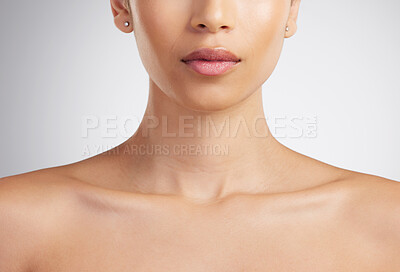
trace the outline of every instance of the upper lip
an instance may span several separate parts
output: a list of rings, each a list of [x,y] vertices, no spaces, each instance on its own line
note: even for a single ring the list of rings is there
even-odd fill
[[[229,51],[225,49],[221,48],[201,48],[192,52],[182,59],[183,63],[184,62],[195,60],[219,61],[228,61],[235,62],[242,61],[236,55]]]

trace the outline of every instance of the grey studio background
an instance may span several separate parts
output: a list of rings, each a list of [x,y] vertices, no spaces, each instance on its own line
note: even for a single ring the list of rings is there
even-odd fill
[[[76,162],[104,151],[122,142],[133,134],[146,107],[148,90],[148,76],[140,61],[133,34],[123,34],[114,25],[109,1],[2,0],[0,6],[0,29],[1,45],[0,52],[1,154],[0,177]],[[399,1],[345,0],[328,1],[320,0],[302,0],[298,22],[299,30],[295,36],[285,42],[281,58],[276,69],[264,86],[265,113],[278,140],[294,150],[330,164],[352,170],[400,180],[400,75],[400,32]],[[291,120],[297,120],[297,129],[291,125]],[[86,131],[87,125],[95,127]]]

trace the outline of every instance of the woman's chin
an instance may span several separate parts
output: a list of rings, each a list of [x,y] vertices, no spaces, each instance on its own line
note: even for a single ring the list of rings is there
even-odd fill
[[[220,98],[214,97],[206,97],[201,99],[197,99],[190,97],[186,97],[181,100],[177,103],[179,104],[185,108],[191,110],[196,111],[213,112],[225,110],[235,105],[236,104],[240,102],[238,101],[235,102],[235,100],[236,99],[219,97]]]

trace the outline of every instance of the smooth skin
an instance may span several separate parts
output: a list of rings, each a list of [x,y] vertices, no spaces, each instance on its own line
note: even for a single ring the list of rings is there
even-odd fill
[[[131,0],[129,4],[121,0],[110,0],[115,24],[123,32],[134,33],[142,61],[149,75],[149,98],[146,113],[136,133],[128,140],[110,151],[79,162],[3,178],[0,182],[0,271],[15,272],[114,271],[123,272],[156,271],[225,272],[254,271],[375,271],[400,272],[400,182],[334,167],[291,150],[279,143],[269,132],[262,105],[262,85],[272,73],[279,58],[284,40],[295,33],[300,0]],[[239,65],[224,75],[213,77],[197,74],[180,61],[195,48],[223,46],[243,59]],[[194,155],[183,152],[164,154],[137,153],[137,146],[160,145],[170,148],[194,145],[229,146],[228,155]],[[200,127],[207,126],[211,118],[213,128],[221,128],[224,133],[196,134]],[[230,124],[243,123],[233,132],[225,127],[227,116]],[[182,116],[190,116],[185,120],[192,126],[183,126]],[[168,117],[167,131],[163,117]],[[154,125],[153,120],[160,120],[160,125]],[[128,27],[124,26],[125,21],[131,22]]]

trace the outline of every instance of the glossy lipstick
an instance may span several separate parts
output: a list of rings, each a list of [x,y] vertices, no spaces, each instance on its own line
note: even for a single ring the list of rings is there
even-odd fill
[[[200,74],[210,76],[214,76],[223,74],[240,63],[241,59],[232,53],[224,49],[201,48],[196,50],[185,57],[181,60],[183,62],[196,72]]]

